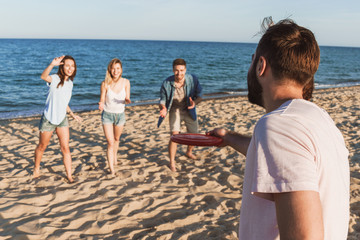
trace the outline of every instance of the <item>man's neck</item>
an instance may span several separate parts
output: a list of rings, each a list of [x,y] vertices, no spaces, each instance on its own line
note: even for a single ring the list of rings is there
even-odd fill
[[[280,85],[275,85],[270,87],[269,91],[263,93],[266,112],[270,112],[278,108],[284,103],[289,100],[296,99],[303,99],[302,94],[302,87],[296,84],[291,82],[292,83],[287,83]]]
[[[185,77],[181,79],[179,79],[175,78],[175,82],[177,83],[181,83],[185,82]]]

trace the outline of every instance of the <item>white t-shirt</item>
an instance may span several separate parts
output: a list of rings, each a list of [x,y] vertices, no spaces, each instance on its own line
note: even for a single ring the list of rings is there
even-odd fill
[[[70,79],[64,82],[64,85],[57,88],[58,83],[59,84],[60,80],[59,76],[56,74],[51,75],[52,80],[50,84],[48,84],[49,88],[45,106],[44,115],[49,122],[55,125],[59,124],[63,121],[66,116],[66,109],[70,101],[72,95],[73,83]]]
[[[341,240],[347,238],[349,219],[349,198],[350,178],[348,158],[348,153],[342,135],[328,114],[313,103],[299,99],[295,99],[286,102],[278,109],[263,116],[256,125],[247,153],[243,191],[243,196],[240,217],[239,240],[249,240],[258,239],[265,240],[280,239],[278,229],[274,202],[254,195],[253,193],[276,193],[298,191],[315,191],[319,192],[323,213],[325,240]]]

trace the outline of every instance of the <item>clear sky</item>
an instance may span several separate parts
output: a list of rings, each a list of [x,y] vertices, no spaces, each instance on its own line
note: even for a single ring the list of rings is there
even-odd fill
[[[0,38],[65,38],[88,39],[127,39],[160,40],[210,41],[233,42],[258,42],[259,38],[253,36],[259,31],[261,22],[264,17],[271,16],[276,21],[289,17],[299,24],[313,30],[320,45],[335,46],[353,46],[360,47],[360,0],[266,0],[135,0],[0,0]]]

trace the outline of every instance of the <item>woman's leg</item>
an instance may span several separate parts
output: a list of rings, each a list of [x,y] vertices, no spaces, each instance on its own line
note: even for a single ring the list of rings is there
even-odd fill
[[[114,132],[115,132],[113,124],[104,124],[103,127],[104,132],[107,142],[107,158],[110,171],[113,176],[115,175],[114,164],[114,143],[115,145],[114,136]]]
[[[124,127],[123,125],[121,126],[116,126],[118,125],[114,126],[114,146],[113,150],[114,156],[114,164],[117,165],[117,155],[119,146],[120,138]]]
[[[39,133],[39,143],[37,146],[35,150],[35,163],[33,173],[33,177],[36,178],[40,176],[40,164],[43,154],[47,147],[49,143],[53,132],[51,131],[49,132],[45,131]]]
[[[63,163],[65,167],[66,174],[69,181],[69,182],[73,182],[74,181],[72,177],[72,162],[69,145],[69,136],[70,138],[69,131],[69,127],[57,127],[56,130],[57,135],[59,139],[61,150],[61,151],[63,155]]]

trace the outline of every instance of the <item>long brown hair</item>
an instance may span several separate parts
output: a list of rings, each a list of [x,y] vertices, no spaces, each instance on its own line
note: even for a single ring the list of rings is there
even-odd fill
[[[72,75],[68,77],[72,82],[73,80],[76,75],[77,68],[75,60],[72,56],[67,55],[62,59],[61,63],[63,64],[59,65],[58,71],[57,73],[60,79],[60,81],[58,85],[57,84],[57,88],[64,85],[65,77],[64,68],[65,60],[69,59],[73,61],[74,63],[75,69]]]

